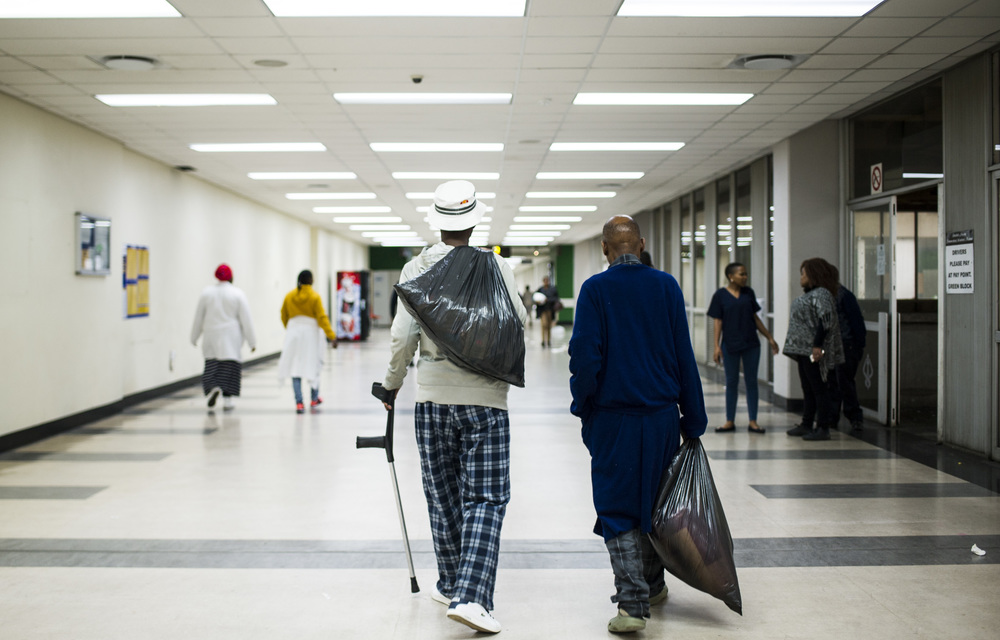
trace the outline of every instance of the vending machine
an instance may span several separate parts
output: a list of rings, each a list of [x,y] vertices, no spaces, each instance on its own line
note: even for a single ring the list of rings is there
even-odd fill
[[[370,331],[370,271],[338,271],[337,276],[337,290],[336,303],[331,319],[336,333],[339,340],[359,341],[367,339]]]

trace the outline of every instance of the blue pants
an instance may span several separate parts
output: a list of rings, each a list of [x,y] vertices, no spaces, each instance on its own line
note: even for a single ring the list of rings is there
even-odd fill
[[[421,463],[421,471],[439,574],[437,585],[439,592],[460,602],[476,602],[488,611],[493,609],[493,598],[499,551],[501,526],[510,497],[509,458],[510,441],[508,411],[499,409],[472,405],[446,405],[424,402],[415,406],[415,432]]]
[[[726,420],[732,422],[735,418],[739,384],[740,362],[742,361],[747,400],[749,420],[755,422],[757,418],[758,406],[758,384],[757,375],[761,350],[759,346],[735,353],[731,353],[723,347],[722,352],[726,383]]]
[[[292,381],[293,391],[296,403],[299,404],[303,404],[303,397],[301,385],[301,378],[294,378],[293,376]],[[311,399],[314,403],[319,398],[319,388],[311,388]]]

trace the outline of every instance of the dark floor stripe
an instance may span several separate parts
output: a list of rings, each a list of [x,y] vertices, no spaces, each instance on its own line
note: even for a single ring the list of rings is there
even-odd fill
[[[401,541],[154,540],[0,539],[0,567],[43,567],[243,569],[405,569],[406,563]],[[1000,552],[980,557],[970,553],[973,544],[992,551],[1000,547],[1000,535],[975,536],[915,536],[804,538],[750,538],[734,540],[736,564],[740,568],[875,566],[981,565],[1000,563]],[[609,569],[607,551],[599,539],[572,541],[521,540],[501,543],[500,569]],[[416,567],[433,570],[435,563],[431,543],[427,540],[415,540],[411,543]]]
[[[853,499],[872,498],[949,498],[972,497],[997,497],[993,492],[969,483],[959,482],[955,483],[895,483],[873,484],[799,484],[749,485],[754,489],[769,499],[818,499],[841,498]]]
[[[85,500],[108,487],[94,487],[78,486],[74,487],[60,486],[0,486],[0,499],[7,500]]]
[[[12,461],[23,462],[55,461],[60,462],[157,462],[169,457],[170,453],[102,453],[16,451],[0,454],[0,462]]]
[[[80,428],[63,434],[69,436],[116,435],[210,435],[218,431],[217,427],[209,428],[153,428],[132,427],[128,428]]]
[[[713,459],[720,460],[857,460],[895,458],[895,455],[887,451],[878,449],[840,450],[832,450],[822,449],[808,450],[710,450],[705,452]]]

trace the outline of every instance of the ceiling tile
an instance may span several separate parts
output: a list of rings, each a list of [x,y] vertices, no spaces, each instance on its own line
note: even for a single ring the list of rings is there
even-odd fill
[[[949,18],[929,29],[921,35],[935,37],[967,37],[974,36],[983,37],[1000,30],[1000,17],[973,17],[968,18]]]
[[[717,18],[679,17],[646,17],[642,18],[616,18],[607,34],[612,37],[754,37],[783,38],[789,35],[804,36],[834,37],[840,34],[857,21],[853,18],[768,18],[746,17],[735,20],[721,20]]]
[[[969,0],[892,0],[894,1],[883,2],[868,15],[879,17],[928,16],[935,17],[947,16],[969,5]]]
[[[598,51],[602,54],[626,54],[635,53],[658,54],[683,53],[729,53],[734,57],[738,54],[782,53],[789,54],[813,54],[831,42],[831,38],[786,37],[778,39],[772,38],[735,37],[726,38],[712,37],[690,38],[609,38],[605,39]]]
[[[821,50],[821,54],[878,54],[885,53],[904,43],[907,39],[895,37],[875,38],[845,38],[837,38]]]
[[[978,41],[977,37],[962,38],[940,37],[917,37],[908,41],[893,51],[893,53],[902,54],[949,53],[960,50],[972,45]]]
[[[914,36],[926,30],[938,22],[939,18],[867,17],[841,35],[848,37],[879,37],[902,36],[909,37]]]

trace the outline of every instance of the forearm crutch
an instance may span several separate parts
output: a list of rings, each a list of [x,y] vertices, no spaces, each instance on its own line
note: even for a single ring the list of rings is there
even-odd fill
[[[393,442],[394,410],[395,392],[385,389],[379,382],[373,382],[372,387],[372,396],[391,407],[387,413],[386,431],[384,436],[366,437],[357,437],[356,445],[357,449],[366,448],[381,448],[385,450],[390,472],[409,570],[411,591],[413,593],[420,592],[415,573],[401,501],[397,478],[394,467]]]

